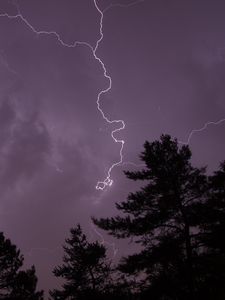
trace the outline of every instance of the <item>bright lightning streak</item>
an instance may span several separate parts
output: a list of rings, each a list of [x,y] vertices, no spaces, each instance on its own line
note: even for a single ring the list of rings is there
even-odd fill
[[[79,45],[87,46],[91,50],[94,57],[100,64],[103,70],[105,79],[108,79],[109,83],[108,87],[105,89],[100,91],[97,97],[97,101],[96,102],[98,111],[100,112],[104,120],[109,124],[120,124],[118,128],[114,129],[111,133],[111,136],[115,143],[120,143],[120,148],[119,155],[120,157],[118,161],[113,163],[109,169],[108,169],[106,178],[102,181],[98,181],[96,187],[97,190],[104,190],[107,186],[111,186],[113,184],[113,180],[111,178],[111,173],[114,167],[120,165],[123,161],[123,150],[125,142],[123,139],[119,139],[115,137],[115,134],[119,132],[125,128],[125,122],[119,119],[113,120],[106,116],[100,105],[100,100],[101,96],[102,96],[110,91],[112,87],[112,78],[108,75],[107,70],[104,63],[101,59],[97,54],[97,52],[99,45],[102,41],[104,37],[103,30],[103,23],[104,13],[108,10],[113,7],[129,7],[144,1],[146,0],[142,0],[136,1],[126,5],[120,4],[112,4],[102,11],[99,7],[96,0],[94,0],[94,4],[96,9],[100,15],[100,37],[97,41],[94,47],[87,42],[83,41],[76,41],[71,44],[65,43],[58,33],[55,31],[51,31],[37,30],[20,12],[18,5],[17,6],[18,14],[14,15],[10,15],[7,13],[0,14],[0,17],[6,17],[10,19],[18,19],[22,20],[31,31],[37,35],[44,35],[55,36],[58,41],[62,46],[70,48],[74,48]]]
[[[224,122],[225,122],[225,118],[224,118],[222,119],[221,119],[215,122],[211,121],[205,123],[204,126],[198,129],[193,129],[188,136],[188,138],[186,142],[182,141],[177,141],[181,144],[187,145],[189,144],[192,137],[195,133],[204,131],[208,126],[213,125],[219,125]]]
[[[106,241],[105,240],[103,236],[96,228],[92,222],[91,225],[92,229],[95,233],[95,234],[101,238],[101,244],[103,245],[107,245],[111,247],[113,251],[113,258],[111,259],[114,259],[117,254],[118,250],[116,247],[114,242],[111,243]]]
[[[119,132],[125,128],[125,122],[122,120],[111,120],[107,117],[102,109],[101,110],[100,103],[100,99],[102,95],[110,91],[112,87],[112,79],[108,74],[105,66],[102,60],[98,57],[96,53],[100,44],[104,37],[103,30],[103,23],[104,13],[108,10],[114,7],[121,7],[126,8],[137,4],[146,1],[144,0],[135,1],[127,5],[119,4],[112,4],[102,11],[98,6],[96,0],[94,0],[94,3],[97,10],[100,14],[100,38],[97,40],[96,45],[93,52],[95,59],[99,61],[104,71],[104,75],[109,81],[109,87],[104,90],[100,91],[97,98],[97,107],[101,114],[103,118],[107,123],[112,124],[116,123],[122,125],[118,128],[117,128],[111,132],[111,136],[115,143],[119,143],[121,145],[119,153],[120,154],[120,158],[118,162],[113,163],[109,169],[108,168],[107,177],[102,181],[98,181],[96,187],[97,190],[104,190],[107,186],[111,186],[113,184],[113,180],[111,178],[111,173],[114,167],[115,167],[122,164],[123,162],[123,150],[125,142],[123,139],[117,139],[114,135],[114,134]]]
[[[94,0],[94,3],[96,8],[100,14],[100,38],[97,40],[96,45],[93,52],[95,59],[99,61],[104,71],[104,75],[109,81],[109,86],[98,94],[97,101],[97,107],[101,114],[103,118],[107,123],[112,124],[117,123],[121,124],[121,126],[111,132],[111,136],[115,143],[119,143],[121,144],[120,151],[120,160],[112,164],[110,168],[108,169],[107,176],[104,180],[105,181],[98,181],[96,187],[97,190],[104,190],[106,186],[111,186],[113,182],[111,178],[111,172],[114,167],[122,163],[123,159],[123,154],[124,140],[117,139],[114,135],[116,133],[124,129],[125,127],[125,122],[122,120],[111,120],[107,117],[103,111],[100,106],[100,99],[102,95],[110,91],[112,86],[112,80],[110,76],[108,74],[105,66],[101,59],[98,57],[96,53],[98,49],[100,43],[103,39],[104,38],[103,31],[103,22],[104,14],[99,8],[97,4],[96,0]]]
[[[0,14],[0,17],[6,17],[9,19],[21,19],[32,31],[34,33],[37,35],[51,35],[56,37],[58,41],[62,46],[70,48],[74,48],[79,45],[84,45],[88,47],[93,51],[94,51],[93,47],[88,43],[83,41],[75,41],[74,43],[70,44],[64,42],[60,36],[56,31],[46,31],[40,30],[40,31],[34,28],[23,16],[19,11],[18,14],[14,15],[10,15],[7,13]]]

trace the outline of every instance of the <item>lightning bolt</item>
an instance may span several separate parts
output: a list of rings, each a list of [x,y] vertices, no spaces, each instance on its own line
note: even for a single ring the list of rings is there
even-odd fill
[[[112,120],[107,117],[104,112],[101,108],[100,104],[100,100],[101,96],[110,91],[112,87],[112,80],[110,76],[108,74],[105,65],[102,60],[98,57],[96,53],[100,44],[104,37],[103,32],[103,24],[104,12],[100,10],[100,9],[97,4],[96,0],[94,0],[94,3],[97,10],[100,14],[100,38],[97,40],[95,48],[93,50],[93,54],[95,58],[95,59],[99,61],[104,71],[104,77],[108,79],[109,83],[108,87],[104,90],[100,91],[97,97],[97,108],[106,122],[110,124],[120,124],[120,126],[111,132],[111,136],[115,143],[119,143],[121,145],[119,155],[120,153],[120,158],[118,162],[113,163],[109,169],[108,168],[107,177],[102,181],[98,181],[96,187],[97,190],[104,190],[106,186],[111,186],[113,182],[111,178],[111,173],[113,168],[118,165],[122,163],[123,159],[123,149],[125,141],[120,139],[118,139],[113,135],[116,133],[124,129],[125,127],[125,122],[122,120]]]
[[[120,119],[116,119],[112,120],[106,115],[101,107],[100,102],[102,96],[110,91],[112,87],[112,79],[108,73],[105,64],[97,54],[97,51],[101,42],[102,42],[104,38],[103,29],[103,25],[104,13],[110,9],[114,7],[119,7],[126,8],[145,1],[146,0],[140,0],[132,2],[126,5],[120,4],[112,4],[103,10],[100,9],[97,3],[97,0],[93,0],[95,8],[99,12],[100,16],[100,29],[99,27],[100,36],[96,43],[94,47],[86,41],[76,41],[71,44],[64,42],[60,35],[56,31],[52,31],[38,30],[23,16],[19,9],[18,5],[16,5],[18,13],[15,15],[9,15],[8,13],[4,13],[0,14],[0,17],[5,17],[9,19],[18,19],[22,21],[32,32],[39,36],[44,35],[54,36],[63,47],[74,48],[79,45],[88,47],[90,49],[95,60],[99,62],[103,70],[104,77],[108,80],[109,84],[107,88],[103,90],[101,90],[97,96],[97,100],[96,102],[98,111],[99,111],[103,119],[109,124],[116,124],[120,126],[111,131],[111,136],[114,142],[120,144],[119,156],[119,160],[113,163],[110,167],[107,172],[106,178],[102,181],[98,181],[96,185],[96,190],[104,190],[107,186],[111,186],[113,184],[113,180],[111,178],[111,173],[114,168],[119,165],[123,162],[123,150],[125,142],[123,139],[119,139],[115,137],[115,134],[119,132],[125,128],[125,124],[124,120]]]
[[[217,126],[215,125],[219,125],[224,122],[225,122],[225,118],[221,119],[217,121],[209,121],[204,124],[204,126],[198,129],[194,129],[189,133],[187,141],[177,141],[181,144],[187,145],[189,144],[192,137],[195,133],[201,132],[207,129],[208,126],[212,125]]]
[[[137,4],[146,1],[144,0],[135,1],[127,5],[119,4],[112,4],[102,11],[97,4],[96,0],[94,0],[94,3],[97,10],[100,14],[100,38],[97,40],[96,45],[93,52],[95,59],[99,61],[104,71],[104,75],[109,81],[109,87],[104,90],[100,91],[97,98],[97,107],[105,121],[110,124],[120,124],[120,127],[117,128],[111,132],[111,136],[115,143],[119,143],[120,145],[120,152],[119,150],[120,159],[116,162],[114,162],[108,170],[107,173],[107,177],[102,181],[98,181],[96,187],[97,190],[104,190],[107,186],[111,186],[113,184],[113,180],[111,178],[111,173],[114,168],[115,167],[122,164],[123,162],[123,150],[125,142],[123,139],[117,139],[114,134],[119,132],[125,128],[125,124],[124,120],[112,120],[107,117],[104,112],[101,108],[100,103],[100,99],[102,95],[110,91],[112,87],[112,79],[108,74],[105,65],[102,60],[98,57],[96,53],[100,44],[104,37],[103,30],[103,23],[104,13],[108,10],[114,7],[119,7],[126,8]]]
[[[103,245],[107,245],[112,248],[113,252],[113,255],[112,260],[114,259],[117,254],[118,250],[118,248],[116,248],[116,246],[114,242],[111,243],[105,240],[103,236],[96,228],[93,223],[91,223],[91,227],[92,229],[95,233],[101,240],[100,244],[101,243]]]

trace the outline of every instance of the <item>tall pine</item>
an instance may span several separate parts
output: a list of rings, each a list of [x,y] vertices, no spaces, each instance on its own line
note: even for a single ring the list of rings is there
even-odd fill
[[[79,224],[70,230],[70,238],[66,239],[66,244],[63,248],[65,253],[63,259],[63,264],[55,268],[53,272],[55,276],[63,279],[64,281],[60,290],[55,289],[49,293],[53,299],[58,299],[62,300],[66,299],[83,300],[107,299],[104,297],[107,292],[107,285],[109,284],[110,274],[110,264],[106,257],[106,248],[98,242],[88,242],[86,235],[83,232]]]
[[[191,161],[191,151],[187,145],[179,146],[177,140],[172,138],[168,135],[162,135],[160,139],[151,143],[145,142],[143,151],[140,156],[141,160],[145,163],[145,168],[136,172],[125,172],[126,176],[131,180],[143,182],[143,187],[138,191],[128,195],[127,200],[116,204],[117,209],[121,212],[118,216],[109,218],[93,219],[95,224],[117,238],[131,238],[141,245],[141,249],[139,253],[123,258],[119,266],[120,270],[125,273],[139,275],[141,283],[142,299],[148,299],[151,295],[153,300],[160,299],[197,299],[198,291],[196,274],[199,267],[198,261],[201,250],[199,242],[200,226],[200,217],[206,199],[207,179],[204,168],[200,169],[192,166]]]
[[[215,171],[213,175],[209,176],[209,188],[206,202],[200,218],[201,222],[201,231],[199,235],[199,243],[202,247],[201,259],[200,261],[201,273],[203,280],[199,280],[199,288],[203,296],[204,300],[209,300],[214,299],[221,300],[225,299],[225,223],[225,160],[220,166],[219,170]]]

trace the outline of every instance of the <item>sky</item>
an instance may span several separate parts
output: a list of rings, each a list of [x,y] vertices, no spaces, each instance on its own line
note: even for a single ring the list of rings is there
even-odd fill
[[[21,250],[25,258],[25,267],[35,264],[39,280],[39,287],[48,290],[59,284],[52,274],[53,268],[61,262],[63,252],[61,247],[71,228],[79,222],[90,240],[105,240],[110,256],[116,260],[130,249],[131,245],[115,240],[93,227],[90,216],[112,216],[116,214],[115,203],[126,199],[128,193],[138,187],[124,177],[123,170],[137,170],[140,166],[139,155],[146,140],[153,141],[165,132],[177,138],[180,144],[188,143],[193,153],[193,164],[197,166],[208,166],[208,172],[215,170],[224,158],[225,148],[224,136],[225,124],[225,3],[219,0],[137,0],[0,0],[0,228]],[[111,186],[103,184],[108,175],[113,182]]]

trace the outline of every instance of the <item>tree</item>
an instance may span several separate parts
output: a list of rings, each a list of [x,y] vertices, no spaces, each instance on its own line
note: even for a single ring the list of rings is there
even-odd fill
[[[86,236],[82,231],[80,224],[70,230],[70,238],[66,239],[66,245],[63,247],[65,252],[63,259],[63,265],[55,268],[53,272],[56,277],[62,277],[65,281],[61,290],[54,290],[49,293],[53,299],[74,299],[78,300],[99,299],[106,299],[105,296],[107,292],[107,285],[109,284],[110,276],[110,264],[106,257],[106,248],[97,241],[92,243],[88,242]]]
[[[162,135],[159,141],[145,142],[143,151],[140,156],[141,160],[145,163],[145,168],[136,172],[124,172],[129,179],[142,181],[147,183],[139,191],[129,194],[126,201],[116,204],[117,209],[124,214],[110,218],[93,219],[95,224],[117,238],[132,238],[143,248],[139,253],[123,258],[119,266],[120,270],[127,274],[141,274],[141,279],[145,274],[145,279],[141,281],[142,297],[148,299],[151,295],[153,299],[197,299],[197,284],[198,280],[196,267],[200,270],[198,261],[201,249],[199,244],[200,222],[200,216],[206,199],[207,187],[207,178],[205,174],[205,168],[196,168],[191,165],[191,151],[187,145],[179,146],[177,140],[172,138],[168,135]]]
[[[201,224],[200,226],[201,230],[199,236],[199,242],[203,249],[201,257],[201,274],[204,274],[204,280],[201,280],[199,284],[202,294],[204,293],[204,299],[216,299],[220,300],[225,299],[225,240],[224,236],[225,228],[225,161],[222,162],[218,171],[215,171],[213,175],[209,177],[209,186],[207,200],[204,206],[204,209],[201,215]]]
[[[19,270],[23,265],[23,257],[20,253],[16,246],[12,244],[10,240],[5,238],[2,232],[0,234],[0,299],[9,300],[43,300],[43,292],[36,291],[37,279],[34,266],[30,269],[26,270]]]
[[[220,164],[219,170],[215,172],[212,176],[209,176],[209,192],[206,204],[204,213],[202,217],[203,239],[207,245],[209,249],[225,254],[225,239],[221,238],[225,231],[225,161]]]

